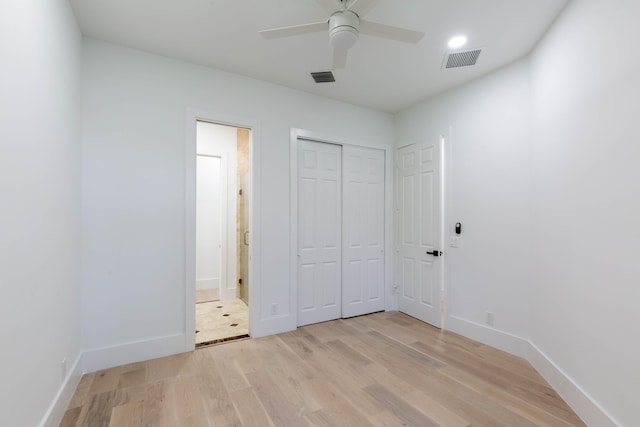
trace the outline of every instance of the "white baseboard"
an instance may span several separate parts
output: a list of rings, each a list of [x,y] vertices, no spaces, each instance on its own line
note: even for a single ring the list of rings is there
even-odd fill
[[[445,329],[455,332],[466,337],[494,347],[523,358],[527,360],[565,401],[572,409],[588,426],[609,427],[622,427],[603,408],[569,377],[537,347],[529,340],[454,316],[449,315],[446,319]]]
[[[40,427],[58,427],[60,424],[71,401],[82,376],[82,353],[80,353],[74,362],[53,401],[47,411],[40,424]]]
[[[454,332],[474,340],[491,346],[523,358],[527,358],[529,346],[529,341],[521,337],[464,319],[452,315],[448,315],[445,320],[444,329]]]
[[[609,427],[621,427],[610,415],[561,369],[552,361],[534,344],[530,342],[527,359],[540,374],[588,426]]]
[[[291,331],[296,330],[297,327],[296,322],[296,317],[289,314],[285,314],[255,321],[252,320],[253,313],[250,313],[250,333],[252,338],[258,338]]]
[[[185,352],[185,333],[172,335],[146,340],[128,343],[120,345],[89,350],[85,351],[83,357],[83,370],[85,373],[109,368],[121,365],[143,361]]]

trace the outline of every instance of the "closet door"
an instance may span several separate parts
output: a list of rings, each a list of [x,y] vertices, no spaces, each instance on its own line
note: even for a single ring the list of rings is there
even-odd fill
[[[384,310],[384,230],[385,194],[384,190],[385,174],[385,158],[384,151],[359,147],[343,146],[343,179],[344,183],[343,212],[343,264],[342,287],[342,317],[350,317]]]
[[[298,322],[299,326],[335,319],[341,317],[341,291],[342,255],[341,251],[342,209],[342,186],[341,177],[342,151],[340,146],[331,144],[299,140],[298,145]]]

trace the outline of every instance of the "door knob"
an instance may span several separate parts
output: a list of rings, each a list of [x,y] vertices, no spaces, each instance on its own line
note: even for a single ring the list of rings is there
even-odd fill
[[[434,257],[441,256],[443,253],[441,251],[435,250],[433,251],[427,251],[426,254],[436,256]]]

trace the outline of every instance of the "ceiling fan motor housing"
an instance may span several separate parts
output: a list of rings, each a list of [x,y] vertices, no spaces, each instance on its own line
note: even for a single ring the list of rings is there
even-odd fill
[[[358,28],[359,24],[359,18],[355,13],[349,10],[344,10],[346,11],[337,12],[330,17],[329,21],[330,37],[330,41],[333,47],[336,49],[346,50],[352,47],[357,42],[359,34]]]

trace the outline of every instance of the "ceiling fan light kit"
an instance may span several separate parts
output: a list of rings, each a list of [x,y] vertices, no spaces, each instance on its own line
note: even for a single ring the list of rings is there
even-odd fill
[[[331,16],[329,20],[330,35],[329,35],[331,44],[334,49],[347,50],[354,46],[358,39],[359,35],[358,27],[359,23],[359,19],[356,14],[348,10],[342,12],[338,12]]]

